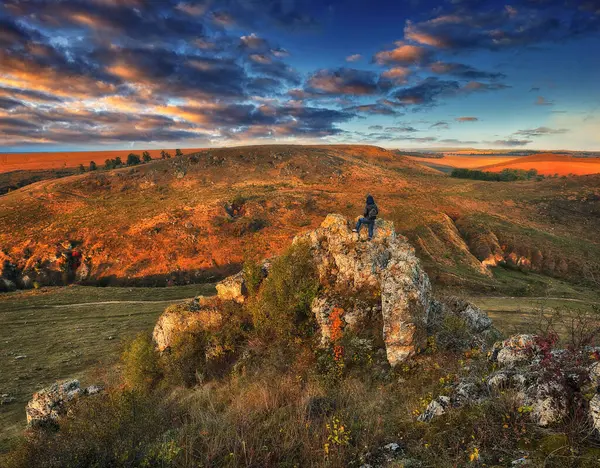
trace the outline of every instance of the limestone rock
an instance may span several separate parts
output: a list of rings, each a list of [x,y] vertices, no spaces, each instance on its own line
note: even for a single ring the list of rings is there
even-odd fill
[[[525,403],[533,407],[531,416],[538,425],[542,427],[546,427],[562,420],[567,414],[567,401],[566,397],[568,390],[555,380],[549,382],[537,383],[529,388],[526,395]]]
[[[361,241],[356,234],[352,233],[349,221],[343,216],[336,214],[329,214],[319,228],[297,237],[294,242],[307,242],[311,248],[321,283],[338,289],[354,291],[369,289],[380,290],[384,340],[389,363],[393,366],[403,361],[416,352],[424,343],[427,321],[432,300],[431,287],[428,276],[421,267],[414,250],[404,238],[395,234],[393,223],[377,219],[373,241]],[[317,316],[317,321],[321,324],[326,336],[326,315]],[[321,313],[324,309],[324,298],[313,309]]]
[[[218,297],[223,300],[231,300],[239,303],[243,303],[247,295],[247,291],[244,279],[243,271],[226,278],[217,284],[216,287]]]
[[[492,321],[485,312],[472,304],[456,297],[451,297],[446,300],[444,304],[447,308],[447,311],[462,318],[471,331],[475,333],[479,333],[492,327]]]
[[[528,334],[521,334],[512,336],[502,342],[495,343],[492,355],[492,360],[496,360],[500,366],[507,367],[514,367],[520,364],[531,362],[532,358],[539,353],[539,348],[536,342],[536,336]]]
[[[449,396],[440,396],[430,402],[426,409],[422,414],[417,417],[418,421],[425,422],[430,422],[434,418],[443,415],[450,406],[451,401]]]
[[[30,427],[37,427],[55,423],[60,416],[66,414],[68,403],[79,396],[82,392],[79,380],[67,380],[69,381],[58,382],[35,393],[29,402],[26,407],[27,422]]]
[[[189,303],[170,306],[165,311],[159,318],[153,330],[153,338],[160,352],[172,346],[177,336],[183,332],[190,330],[214,330],[219,328],[222,322],[222,314],[219,308],[219,300],[215,298],[208,298],[200,297]]]
[[[600,434],[600,393],[596,393],[589,403],[589,412],[595,431]]]

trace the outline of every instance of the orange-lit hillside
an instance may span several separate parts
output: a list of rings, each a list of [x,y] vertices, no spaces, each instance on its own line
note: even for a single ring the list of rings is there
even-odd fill
[[[563,155],[550,153],[542,153],[534,155],[523,157],[502,163],[496,163],[489,165],[483,165],[478,168],[482,170],[498,172],[504,169],[525,169],[523,170],[536,169],[540,174],[547,175],[566,175],[570,174],[577,175],[587,175],[600,173],[600,158],[579,158],[567,155]]]
[[[135,150],[100,151],[80,152],[50,152],[28,153],[0,153],[0,173],[22,170],[56,169],[76,167],[82,164],[87,167],[92,160],[99,166],[103,165],[105,160],[120,157],[125,161],[128,154],[132,152],[141,155],[144,149]],[[152,158],[160,158],[161,149],[157,150],[148,150]],[[199,149],[181,149],[185,153],[189,153],[199,151]],[[175,149],[164,149],[172,155],[175,155]]]

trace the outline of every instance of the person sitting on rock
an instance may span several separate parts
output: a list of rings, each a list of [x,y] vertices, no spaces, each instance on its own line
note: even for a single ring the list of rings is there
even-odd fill
[[[367,195],[366,201],[366,205],[364,211],[363,217],[360,217],[353,232],[357,232],[360,236],[360,231],[363,224],[366,224],[368,228],[368,236],[370,241],[373,237],[373,234],[375,222],[378,214],[378,208],[375,203],[374,199],[371,195]]]

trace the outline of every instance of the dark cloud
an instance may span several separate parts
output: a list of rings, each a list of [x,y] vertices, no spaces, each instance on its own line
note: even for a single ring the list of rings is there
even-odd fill
[[[382,101],[377,103],[352,106],[345,109],[346,111],[351,112],[362,114],[374,115],[395,116],[402,116],[405,114],[399,110],[395,107],[387,104]]]
[[[532,142],[531,140],[515,139],[506,139],[504,140],[497,140],[490,142],[486,142],[495,146],[506,147],[517,147],[524,146]]]
[[[492,6],[477,2],[472,3],[454,2],[455,8],[426,21],[418,22],[407,21],[404,31],[405,39],[436,48],[453,50],[470,49],[481,49],[496,50],[533,45],[546,42],[561,41],[600,30],[600,16],[596,12],[592,14],[583,14],[576,1],[551,0],[546,2],[532,2],[528,5],[513,7],[500,3]]]
[[[563,134],[569,131],[566,129],[554,129],[547,127],[539,127],[534,129],[518,130],[515,134],[530,138],[539,136],[550,135]]]
[[[441,80],[431,77],[426,79],[417,85],[399,90],[393,93],[393,97],[403,104],[408,105],[430,105],[435,103],[439,97],[456,94],[460,88],[459,82],[455,81]]]
[[[376,94],[380,92],[380,86],[377,74],[373,72],[348,68],[340,68],[332,70],[324,69],[320,70],[310,76],[307,82],[307,91],[312,94],[317,95],[350,95],[359,96]]]
[[[502,73],[496,73],[481,71],[474,68],[468,65],[457,63],[438,62],[431,63],[430,70],[437,74],[445,74],[471,80],[489,79],[494,80],[506,78],[506,76]]]
[[[430,126],[430,128],[434,128],[449,129],[449,124],[445,121],[438,121]]]
[[[477,144],[480,142],[474,141],[466,141],[455,139],[442,139],[444,140],[439,140],[440,143],[455,145],[453,144],[460,145],[468,145]]]

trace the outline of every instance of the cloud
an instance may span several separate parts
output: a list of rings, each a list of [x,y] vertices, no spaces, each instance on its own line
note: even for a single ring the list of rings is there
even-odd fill
[[[240,45],[244,48],[254,50],[259,50],[268,49],[269,47],[268,43],[265,39],[261,38],[254,33],[246,36],[242,36],[240,39]]]
[[[441,80],[431,77],[426,79],[417,85],[399,90],[393,93],[393,97],[403,104],[408,105],[430,105],[435,103],[439,97],[456,94],[460,88],[459,82],[455,81]]]
[[[545,98],[542,96],[538,96],[534,104],[540,106],[550,106],[554,105],[554,102],[553,101],[549,101]]]
[[[445,121],[438,121],[430,126],[430,128],[436,128],[445,129],[449,129],[449,124]]]
[[[480,142],[474,141],[466,141],[455,139],[442,139],[444,140],[439,140],[440,143],[455,145],[470,145],[477,144]]]
[[[402,116],[405,114],[393,106],[388,105],[382,102],[371,104],[366,104],[347,107],[344,111],[351,112],[362,114],[375,115],[398,116]]]
[[[471,80],[488,79],[493,80],[502,79],[507,76],[502,73],[496,73],[481,71],[474,68],[468,65],[457,63],[450,63],[438,61],[431,64],[429,69],[436,74],[445,74]]]
[[[460,122],[474,122],[479,120],[479,118],[475,117],[459,117],[454,119],[457,121]]]
[[[569,131],[566,129],[554,129],[547,127],[539,127],[534,129],[520,130],[514,134],[519,135],[526,137],[535,137],[547,135],[554,135],[567,133]]]
[[[423,47],[414,45],[406,44],[400,41],[396,43],[397,47],[391,50],[383,51],[378,52],[374,57],[374,62],[381,65],[416,65],[424,63],[428,61],[432,54],[432,51]]]
[[[523,0],[530,5],[520,8],[507,7],[503,4],[491,5],[480,2],[469,2],[454,0],[454,11],[446,12],[427,20],[419,22],[407,21],[404,30],[405,40],[440,49],[455,50],[476,49],[499,50],[527,46],[544,43],[561,41],[598,31],[600,27],[600,14],[582,14],[577,2],[558,0]]]
[[[511,86],[499,83],[486,83],[475,81],[469,81],[462,89],[467,92],[475,92],[479,91],[483,92],[488,91],[495,91],[507,89],[511,87]]]
[[[307,90],[311,93],[319,95],[351,95],[360,96],[377,94],[380,91],[377,74],[373,72],[347,68],[340,68],[332,70],[326,69],[320,70],[315,73],[308,79],[307,86]]]
[[[504,140],[497,140],[490,142],[486,142],[495,146],[506,147],[517,147],[524,146],[532,142],[531,140],[515,139],[506,139]]]
[[[362,55],[358,54],[354,54],[347,57],[346,56],[346,61],[349,62],[354,62],[358,61],[362,59]]]
[[[408,83],[408,78],[412,72],[409,68],[405,67],[395,67],[385,71],[381,75],[381,79],[388,80],[395,85],[400,85]]]

